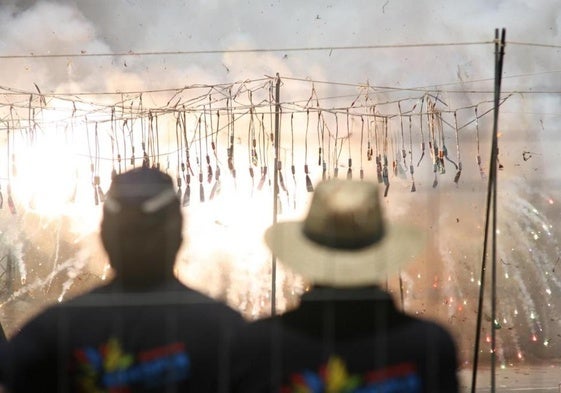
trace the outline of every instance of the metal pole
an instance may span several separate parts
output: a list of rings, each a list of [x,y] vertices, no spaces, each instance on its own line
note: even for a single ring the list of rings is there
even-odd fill
[[[497,261],[496,252],[496,237],[497,215],[497,179],[498,143],[498,122],[500,99],[502,70],[504,54],[505,38],[505,29],[503,28],[501,34],[501,39],[500,44],[496,41],[495,47],[496,51],[496,65],[495,78],[494,101],[493,139],[492,144],[492,153],[491,158],[493,163],[492,168],[494,172],[493,189],[493,220],[492,243],[492,308],[491,314],[492,319],[491,324],[492,324],[491,331],[492,331],[491,344],[492,349],[491,356],[491,392],[495,393],[496,377],[495,379],[496,361],[496,278],[496,265]],[[498,28],[496,31],[496,38],[498,38]]]
[[[278,201],[279,187],[278,180],[280,167],[279,154],[280,146],[279,148],[280,134],[280,77],[278,73],[276,74],[275,95],[275,114],[274,137],[274,149],[275,153],[274,160],[274,170],[273,193],[273,224],[277,223],[278,209]],[[271,287],[271,314],[272,316],[276,315],[276,257],[273,253],[272,258]]]
[[[505,29],[502,29],[502,38],[499,46],[499,37],[498,28],[495,31],[495,78],[494,101],[494,116],[492,142],[487,197],[486,222],[484,234],[481,275],[476,328],[476,333],[474,347],[474,359],[473,363],[471,392],[475,393],[476,387],[480,336],[483,310],[483,306],[485,279],[487,248],[489,232],[489,227],[491,212],[493,217],[492,234],[491,233],[492,243],[492,312],[491,329],[492,333],[491,344],[492,349],[491,354],[491,392],[495,392],[495,353],[496,349],[495,340],[495,320],[496,292],[496,192],[497,165],[498,155],[497,139],[498,131],[498,115],[500,100],[500,92],[505,40]]]

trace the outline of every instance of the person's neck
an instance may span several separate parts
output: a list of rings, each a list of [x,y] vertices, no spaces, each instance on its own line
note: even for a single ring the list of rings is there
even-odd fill
[[[148,275],[121,275],[117,274],[114,279],[114,282],[125,290],[132,291],[138,291],[149,290],[163,285],[167,283],[175,280],[174,274]]]
[[[334,300],[347,301],[370,300],[379,300],[388,298],[389,294],[378,286],[374,285],[353,287],[334,287],[319,285],[321,286],[316,285],[311,288],[311,290],[303,295],[303,299],[309,301]]]

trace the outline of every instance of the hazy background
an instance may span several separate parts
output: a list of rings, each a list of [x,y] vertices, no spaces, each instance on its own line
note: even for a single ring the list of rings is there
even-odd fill
[[[434,92],[450,109],[479,104],[488,111],[493,95],[494,57],[493,41],[495,28],[506,28],[507,42],[503,76],[503,97],[509,97],[501,108],[499,158],[504,168],[499,174],[499,279],[499,359],[504,366],[521,362],[556,362],[561,352],[560,283],[558,256],[560,174],[559,167],[560,48],[561,9],[557,1],[374,1],[243,1],[239,0],[163,1],[106,0],[92,1],[3,1],[0,7],[0,86],[23,92],[82,97],[96,103],[113,104],[119,97],[94,93],[178,89],[184,86],[250,81],[277,74],[283,79],[282,100],[287,103],[310,98],[310,83],[293,81],[289,78],[314,80],[321,97],[349,95],[333,104],[349,107],[361,84],[380,87],[371,95],[375,103],[410,98],[409,109],[424,92]],[[407,218],[425,227],[432,241],[425,254],[404,274],[406,310],[441,320],[453,330],[460,344],[462,359],[469,364],[473,342],[485,219],[487,177],[481,177],[476,161],[475,122],[460,131],[464,172],[458,185],[453,183],[453,169],[440,178],[439,186],[433,189],[430,163],[424,161],[417,174],[417,192],[411,193],[408,179],[394,179],[386,203],[390,220]],[[8,333],[13,333],[25,318],[67,292],[95,286],[104,273],[87,267],[96,233],[69,236],[67,243],[51,236],[65,223],[26,215],[17,217],[3,216],[3,246],[20,257],[26,270],[34,273],[35,284],[29,291],[29,280],[4,294],[4,324]],[[260,226],[243,238],[232,237],[238,227],[235,220],[250,221],[251,214],[220,217],[222,211],[202,206],[189,212],[193,226],[212,228],[191,234],[189,266],[184,268],[185,280],[229,301],[251,317],[265,316],[270,305],[267,254],[260,248]],[[492,114],[480,118],[482,171],[488,171]],[[281,308],[294,303],[303,286],[299,280],[288,273],[280,277],[285,298]],[[17,55],[78,54],[117,54],[113,56],[30,58]],[[210,232],[221,256],[209,265],[209,246],[202,243]],[[145,93],[145,107],[160,105],[162,97]],[[487,302],[482,345],[489,336],[490,314]],[[229,230],[213,228],[213,221],[231,219]],[[6,121],[13,98],[4,95],[3,117]],[[472,112],[459,112],[461,125],[474,120]],[[43,278],[55,270],[63,276],[57,281]],[[449,152],[455,160],[456,146],[450,133]],[[302,140],[303,117],[299,115],[297,139]],[[217,53],[165,54],[163,52],[213,51]],[[419,157],[419,134],[415,136],[415,162]],[[387,114],[396,114],[396,105],[380,109]],[[336,49],[359,46],[388,46],[384,48]],[[271,49],[275,51],[233,52],[246,49]],[[409,44],[456,44],[414,47]],[[250,258],[259,259],[259,264],[244,264]],[[129,52],[153,55],[119,56]],[[96,228],[94,219],[87,228]],[[396,281],[387,283],[395,290]]]

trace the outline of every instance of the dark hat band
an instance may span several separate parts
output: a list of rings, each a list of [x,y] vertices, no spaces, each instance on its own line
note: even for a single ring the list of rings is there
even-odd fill
[[[364,248],[370,246],[379,241],[384,237],[385,233],[383,229],[371,234],[371,236],[349,236],[349,234],[342,231],[328,231],[321,233],[310,231],[305,225],[302,229],[303,234],[310,240],[323,246],[336,249],[354,250]]]

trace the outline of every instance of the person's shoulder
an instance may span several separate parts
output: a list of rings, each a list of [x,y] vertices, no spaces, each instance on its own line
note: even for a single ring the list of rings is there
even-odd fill
[[[3,327],[1,323],[0,324],[0,345],[5,344],[3,343],[7,342],[7,338]],[[1,391],[0,389],[0,393],[2,393]]]
[[[243,318],[240,312],[228,304],[226,300],[218,299],[206,294],[199,290],[186,285],[178,280],[169,283],[166,287],[166,291],[174,297],[176,304],[185,307],[204,307],[208,311],[204,314],[209,315],[215,313],[241,321]]]
[[[239,330],[238,335],[241,340],[250,339],[248,340],[252,341],[257,338],[279,333],[283,329],[282,324],[282,317],[277,315],[278,316],[268,316],[258,319],[246,320],[241,329]]]
[[[112,291],[111,289],[113,284],[112,282],[108,282],[90,289],[72,297],[63,299],[57,303],[46,309],[46,310],[50,310],[54,313],[61,311],[67,312],[73,309],[78,309],[82,307],[89,307],[100,304],[101,306],[104,302],[108,302],[107,297]]]
[[[427,318],[415,317],[411,317],[418,325],[422,327],[423,330],[430,331],[440,334],[446,335],[450,335],[450,333],[443,323],[433,319]]]
[[[215,305],[220,307],[226,305],[224,302],[209,295],[205,293],[200,290],[187,285],[177,280],[175,280],[168,283],[165,288],[165,291],[169,291],[174,293],[178,295],[178,296],[191,298],[203,304]]]
[[[424,337],[432,343],[440,345],[442,347],[448,347],[453,350],[456,346],[456,341],[450,330],[442,323],[436,320],[425,318],[415,317],[411,317],[413,322],[411,326],[415,336],[418,337]]]

